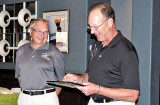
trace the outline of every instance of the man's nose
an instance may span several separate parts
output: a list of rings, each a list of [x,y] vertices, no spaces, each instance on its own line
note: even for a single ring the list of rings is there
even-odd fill
[[[46,36],[45,32],[43,32],[42,31],[41,36]]]
[[[95,33],[96,29],[92,27],[90,30],[90,33],[93,34]]]
[[[40,35],[43,36],[44,36],[44,33],[42,31]]]

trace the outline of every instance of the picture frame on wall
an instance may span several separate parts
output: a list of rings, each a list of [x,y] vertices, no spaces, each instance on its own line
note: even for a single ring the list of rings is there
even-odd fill
[[[63,9],[61,10],[44,11],[43,14],[43,19],[46,19],[49,25],[49,37],[48,39],[49,43],[54,44],[61,52],[68,53],[68,38],[69,22],[69,9]]]

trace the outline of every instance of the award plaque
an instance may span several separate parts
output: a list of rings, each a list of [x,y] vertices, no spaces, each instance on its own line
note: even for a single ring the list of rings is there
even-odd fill
[[[85,86],[85,85],[71,82],[59,81],[47,81],[47,84],[50,85],[61,87],[64,87],[75,88],[75,86]]]

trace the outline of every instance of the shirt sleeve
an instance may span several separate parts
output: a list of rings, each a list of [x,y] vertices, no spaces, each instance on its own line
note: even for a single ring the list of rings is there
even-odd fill
[[[16,53],[16,59],[15,72],[15,78],[16,78],[20,77],[20,73],[19,64],[20,53],[19,49]]]
[[[140,90],[139,79],[139,63],[138,58],[135,52],[133,51],[129,51],[125,57],[123,58],[120,69],[121,69],[122,77],[123,75],[123,81],[124,79],[123,84],[124,88],[131,89]]]
[[[58,53],[55,58],[56,58],[54,66],[55,66],[55,72],[58,80],[62,80],[65,74],[64,61],[64,55],[60,52],[58,52]]]

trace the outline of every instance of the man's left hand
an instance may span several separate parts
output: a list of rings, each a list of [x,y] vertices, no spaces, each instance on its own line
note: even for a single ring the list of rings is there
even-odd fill
[[[93,94],[97,94],[98,92],[98,90],[99,86],[95,84],[88,82],[82,84],[87,86],[76,86],[76,88],[83,92],[86,96],[92,95]]]

